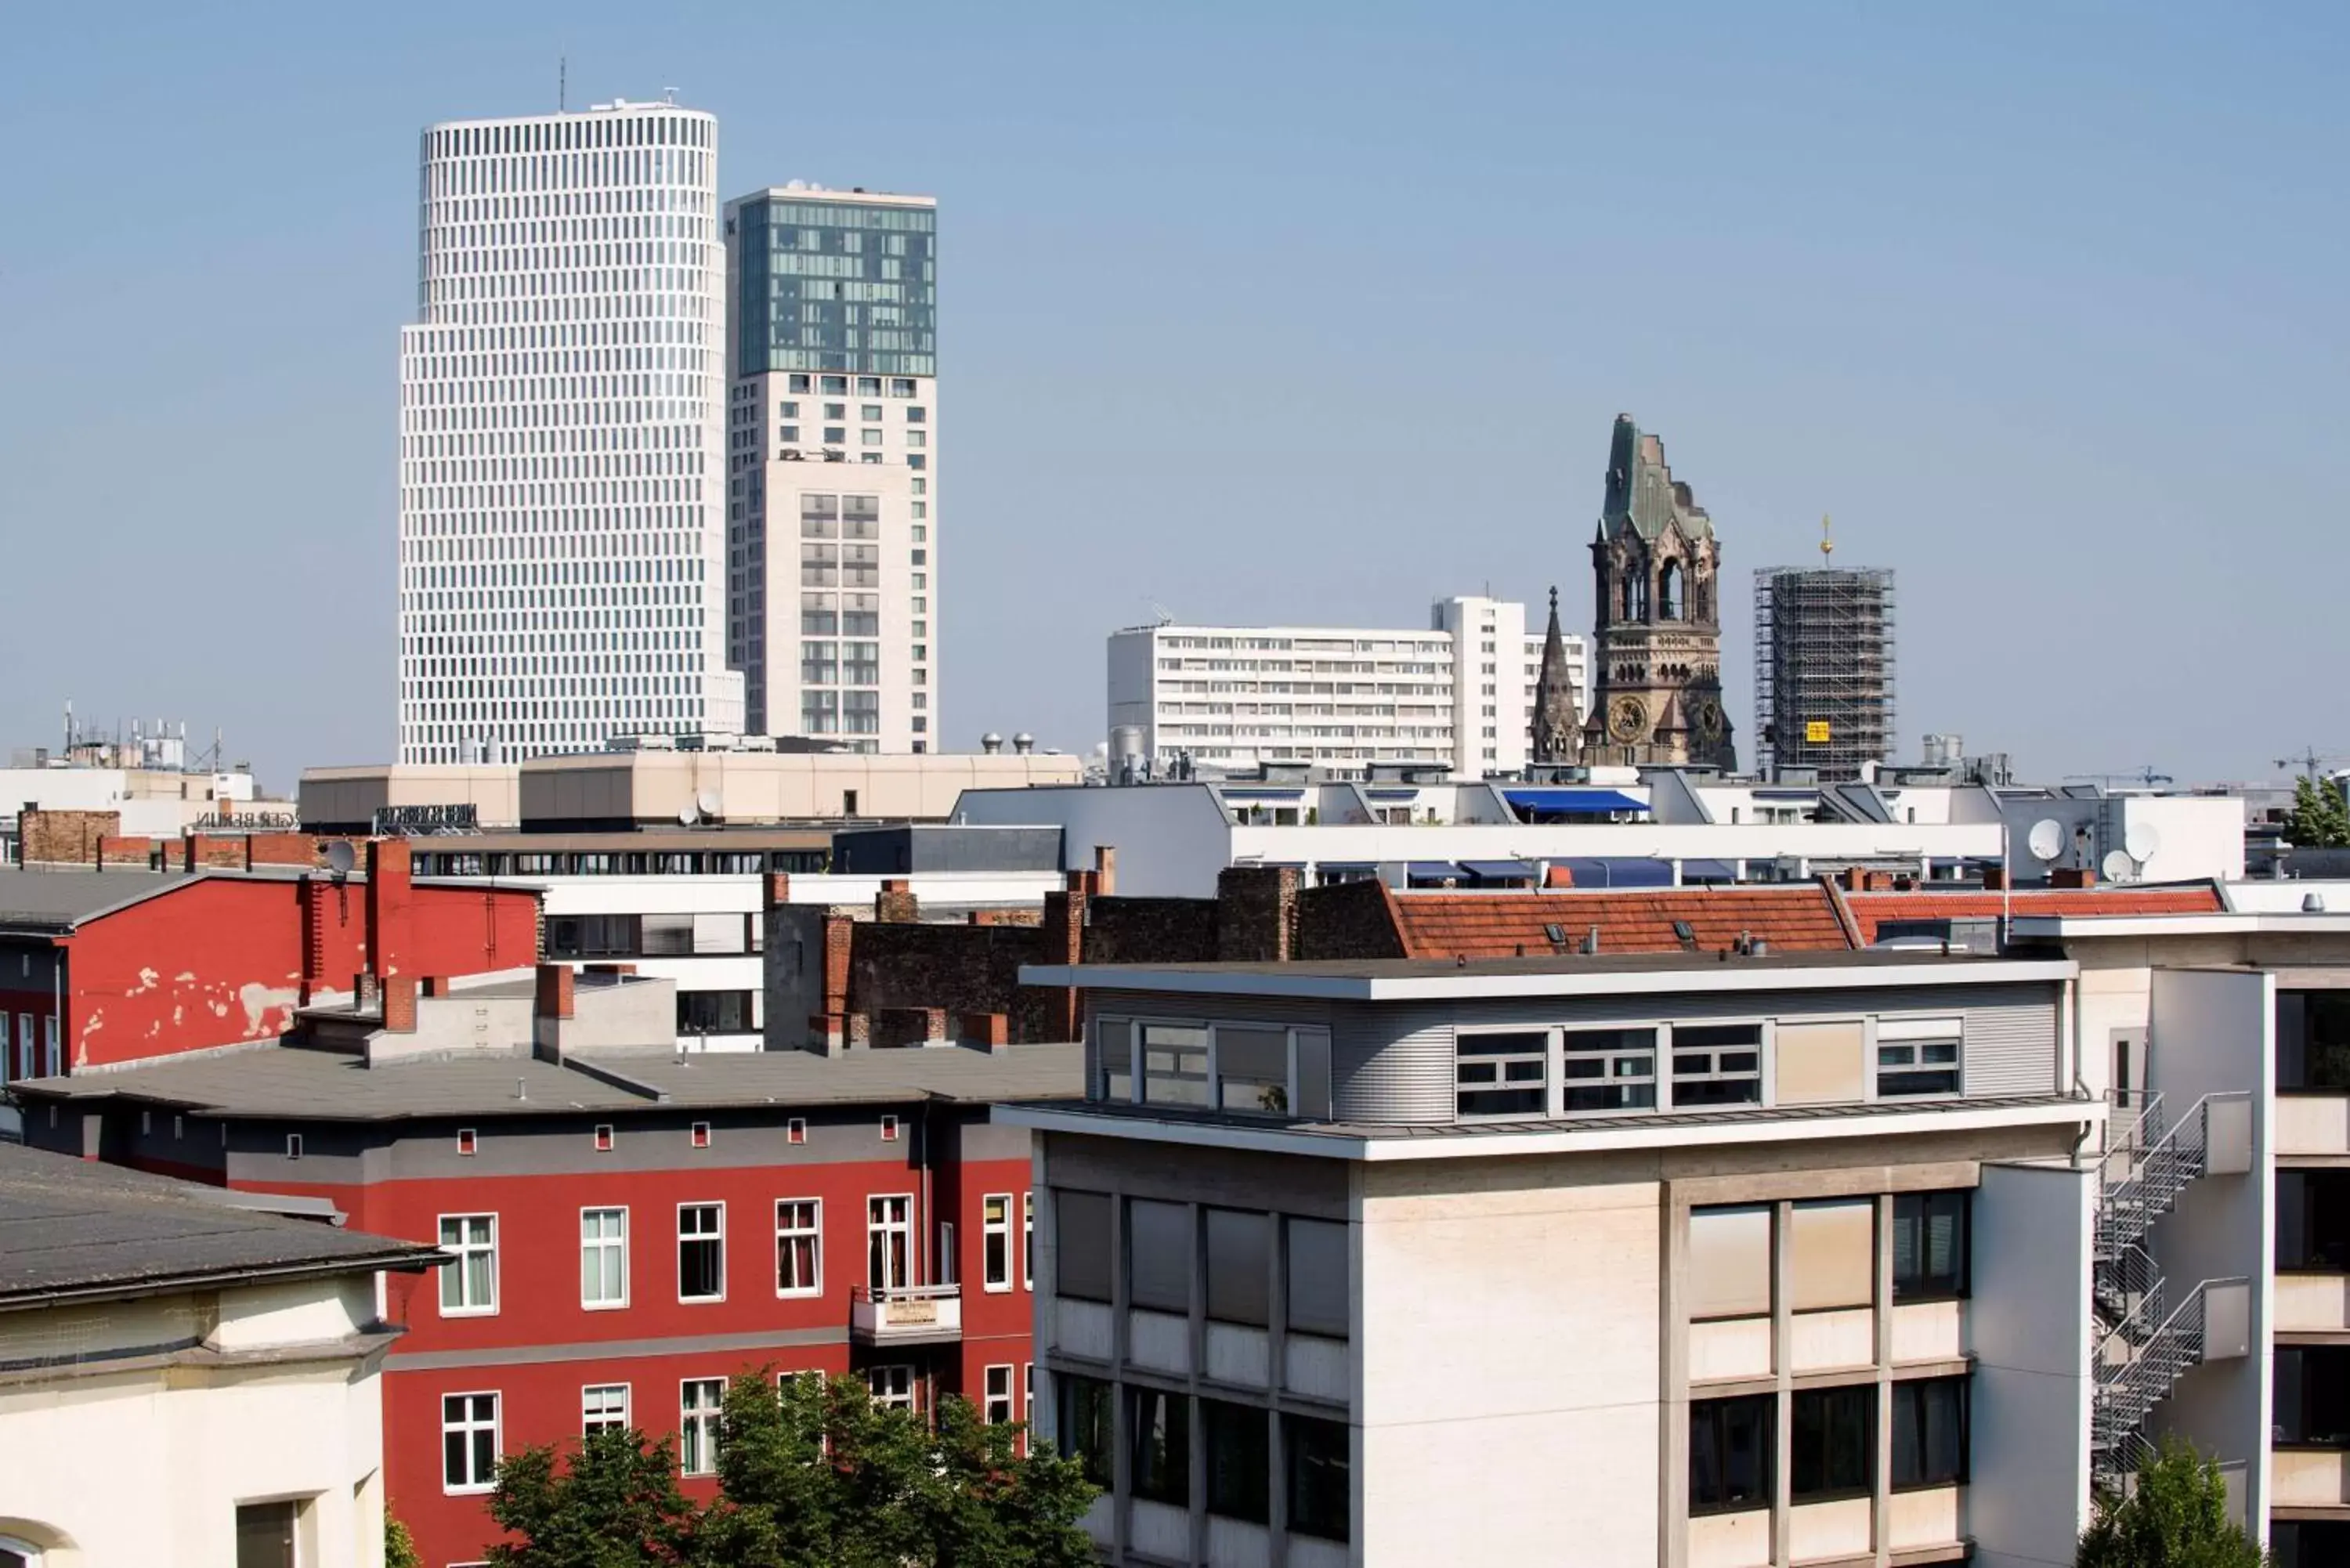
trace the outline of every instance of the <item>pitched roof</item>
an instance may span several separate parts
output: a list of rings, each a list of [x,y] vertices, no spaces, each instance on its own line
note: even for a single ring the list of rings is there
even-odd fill
[[[1888,921],[1997,919],[2002,916],[2080,917],[2217,913],[2225,908],[2218,888],[2210,883],[2158,887],[2070,888],[2024,888],[2011,892],[1929,890],[1857,892],[1846,895],[1865,942],[1876,942],[1880,924]]]
[[[1742,934],[1763,939],[1774,949],[1789,951],[1842,950],[1853,947],[1829,890],[1814,884],[1768,888],[1681,888],[1638,892],[1565,890],[1398,894],[1392,902],[1406,956],[1418,959],[1482,958],[1547,955],[1558,950],[1548,928],[1557,927],[1571,951],[1597,926],[1600,954],[1727,950]],[[1675,922],[1686,923],[1691,935],[1684,942]]]
[[[42,1304],[60,1297],[145,1293],[287,1274],[353,1272],[378,1268],[422,1268],[435,1260],[434,1248],[234,1207],[234,1196],[211,1188],[0,1142],[0,1311]]]

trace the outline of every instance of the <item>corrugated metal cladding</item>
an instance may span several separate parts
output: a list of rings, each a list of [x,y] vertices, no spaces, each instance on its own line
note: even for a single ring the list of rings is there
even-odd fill
[[[2055,1085],[2058,990],[2054,986],[2019,985],[1860,989],[1824,992],[1721,994],[1332,1006],[1333,1107],[1336,1119],[1376,1123],[1440,1123],[1454,1120],[1454,1035],[1459,1029],[1772,1019],[1793,1021],[1869,1014],[1958,1015],[1963,1019],[1964,1093],[2000,1096],[2053,1092]]]

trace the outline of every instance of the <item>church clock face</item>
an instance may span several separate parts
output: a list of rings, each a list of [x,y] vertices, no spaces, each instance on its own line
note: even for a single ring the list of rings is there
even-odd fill
[[[1717,702],[1707,701],[1699,707],[1697,713],[1697,724],[1700,732],[1709,738],[1718,738],[1722,731],[1723,724],[1721,710]]]
[[[1608,722],[1609,732],[1621,742],[1629,742],[1638,739],[1647,728],[1647,711],[1644,704],[1637,697],[1626,696],[1617,699],[1611,704]]]

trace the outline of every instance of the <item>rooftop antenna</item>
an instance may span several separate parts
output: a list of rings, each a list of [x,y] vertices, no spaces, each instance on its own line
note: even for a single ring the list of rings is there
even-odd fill
[[[1831,556],[1834,547],[1831,528],[1831,520],[1828,514],[1824,514],[1822,521],[1822,539],[1819,546],[1825,565]]]
[[[558,112],[567,112],[567,55],[558,55]]]
[[[672,86],[663,88],[665,102],[674,107],[678,88]]]

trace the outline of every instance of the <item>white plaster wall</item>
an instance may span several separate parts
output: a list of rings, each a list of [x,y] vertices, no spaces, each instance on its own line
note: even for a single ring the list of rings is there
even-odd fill
[[[2248,1174],[2207,1176],[2189,1185],[2173,1211],[2152,1232],[2152,1251],[2163,1267],[2175,1304],[2203,1279],[2242,1278],[2251,1281],[2250,1355],[2215,1360],[2189,1371],[2149,1419],[2150,1431],[2174,1431],[2224,1464],[2244,1463],[2247,1516],[2263,1534],[2269,1508],[2268,1435],[2272,1422],[2272,1244],[2274,1205],[2270,1108],[2274,1106],[2273,977],[2262,972],[2159,969],[2152,985],[2153,1086],[2162,1093],[2166,1113],[2182,1116],[2200,1096],[2223,1092],[2250,1092],[2253,1102],[2251,1169]]]
[[[1555,1562],[1565,1542],[1579,1563],[1653,1563],[1659,1549],[1660,1215],[1658,1185],[1525,1186],[1492,1192],[1443,1190],[1444,1168],[1365,1167],[1357,1237],[1361,1309],[1357,1412],[1361,1429],[1358,1540],[1366,1568],[1457,1561],[1463,1540],[1473,1538],[1482,1562]]]
[[[374,1276],[356,1275],[338,1281],[287,1282],[224,1293],[216,1325],[207,1343],[222,1351],[246,1351],[274,1346],[311,1345],[338,1340],[366,1330],[376,1320]]]
[[[2064,1166],[1984,1164],[1973,1208],[1973,1277],[1968,1324],[1977,1362],[1972,1396],[1971,1468],[1966,1511],[1981,1568],[2068,1568],[2087,1518],[2091,1387],[2088,1352],[2090,1241],[2093,1232],[2094,1172]]]
[[[8,1455],[0,1512],[46,1527],[53,1568],[211,1568],[235,1561],[234,1511],[237,1502],[307,1499],[305,1568],[380,1568],[381,1486],[362,1484],[381,1469],[380,1379],[351,1357],[294,1366],[264,1366],[93,1373],[0,1386],[0,1452]],[[307,1324],[312,1314],[280,1302],[249,1311],[234,1301],[224,1305],[231,1320],[259,1322],[286,1315]],[[318,1291],[339,1301],[341,1287],[329,1283]],[[339,1316],[343,1308],[320,1304],[319,1315]]]

